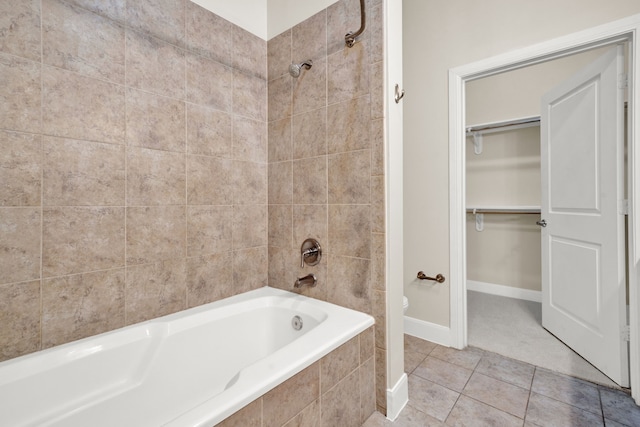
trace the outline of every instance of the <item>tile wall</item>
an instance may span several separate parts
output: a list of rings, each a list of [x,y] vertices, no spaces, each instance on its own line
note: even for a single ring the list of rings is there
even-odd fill
[[[352,49],[344,48],[344,34],[360,27],[359,1],[342,0],[267,42],[187,0],[104,1],[90,0],[15,0],[0,2],[0,162],[0,361],[268,285],[293,291],[294,278],[314,271],[319,285],[302,293],[372,314],[380,327],[369,334],[374,356],[360,359],[357,370],[346,372],[344,387],[373,385],[364,377],[375,370],[378,410],[385,411],[385,303],[382,0],[367,0],[367,30]],[[318,267],[299,269],[299,246],[306,237],[317,237],[325,251]],[[295,80],[287,74],[289,63],[312,59],[315,65]],[[311,405],[332,395],[323,388],[307,403]],[[308,370],[323,369],[321,361]]]
[[[359,0],[341,0],[331,6],[270,40],[268,44],[268,141],[269,185],[268,198],[269,286],[292,290],[296,278],[313,272],[319,281],[316,287],[300,290],[304,294],[372,314],[376,319],[377,404],[382,413],[386,404],[385,359],[385,283],[384,140],[382,0],[366,0],[367,22],[365,32],[353,48],[345,48],[344,35],[361,27]],[[300,268],[300,245],[308,237],[317,238],[323,249],[323,258],[318,266]],[[288,65],[308,60],[313,60],[313,66],[295,79],[288,74]]]
[[[0,2],[0,232],[0,361],[267,285],[267,121],[266,42],[187,0],[126,1],[67,0],[14,0]]]

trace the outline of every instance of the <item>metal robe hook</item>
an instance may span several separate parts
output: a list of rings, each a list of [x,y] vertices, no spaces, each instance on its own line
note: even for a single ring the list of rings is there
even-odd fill
[[[400,90],[399,85],[400,84],[396,84],[395,87],[395,94],[394,98],[397,105],[404,96],[405,92],[404,90]]]

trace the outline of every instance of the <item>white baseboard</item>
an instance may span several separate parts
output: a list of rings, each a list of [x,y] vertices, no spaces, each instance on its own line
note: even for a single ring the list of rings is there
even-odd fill
[[[392,421],[395,421],[408,402],[408,377],[404,372],[393,388],[387,390],[387,418]]]
[[[405,333],[413,336],[439,344],[445,346],[450,347],[452,341],[450,328],[444,326],[414,318],[404,316],[404,329]]]
[[[490,294],[507,297],[519,299],[536,302],[541,302],[541,291],[536,291],[489,283],[470,280],[467,280],[466,285],[467,290],[475,291]]]

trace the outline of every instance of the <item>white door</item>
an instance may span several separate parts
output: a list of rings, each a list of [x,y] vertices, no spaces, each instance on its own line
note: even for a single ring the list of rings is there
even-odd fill
[[[542,183],[541,217],[546,223],[542,230],[542,322],[544,327],[617,383],[626,387],[629,383],[627,344],[622,335],[626,322],[625,263],[625,233],[623,207],[623,114],[624,90],[619,88],[618,79],[624,71],[623,51],[621,46],[612,48],[607,54],[543,96],[541,110],[541,167]]]

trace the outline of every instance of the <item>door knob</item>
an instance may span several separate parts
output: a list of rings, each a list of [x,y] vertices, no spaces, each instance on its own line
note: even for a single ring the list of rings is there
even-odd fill
[[[546,227],[547,225],[546,220],[543,219],[539,221],[536,221],[536,224],[542,227]]]

